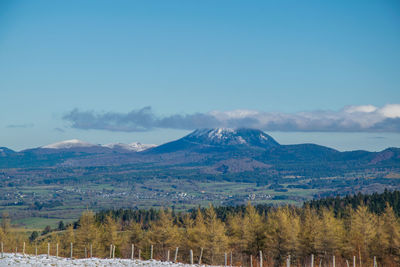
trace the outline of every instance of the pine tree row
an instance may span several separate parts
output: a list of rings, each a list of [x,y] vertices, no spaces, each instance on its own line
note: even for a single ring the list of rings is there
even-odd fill
[[[6,248],[19,248],[23,242],[27,242],[26,253],[33,253],[37,246],[41,254],[45,253],[48,243],[59,244],[59,256],[70,257],[70,243],[74,244],[74,257],[110,257],[110,245],[115,246],[115,257],[131,258],[132,244],[135,245],[135,259],[139,256],[143,259],[150,259],[150,249],[152,244],[154,258],[164,260],[179,248],[179,261],[189,262],[189,250],[193,251],[196,263],[201,254],[203,264],[223,264],[225,253],[232,252],[234,265],[250,266],[249,262],[251,255],[253,259],[262,251],[265,266],[283,266],[289,254],[293,265],[303,265],[310,262],[310,255],[313,254],[317,263],[328,263],[334,255],[338,266],[346,266],[346,260],[352,262],[353,256],[357,257],[357,266],[371,266],[374,255],[381,266],[400,266],[400,222],[390,205],[380,214],[371,213],[366,206],[362,205],[355,209],[347,208],[346,216],[336,217],[332,209],[313,209],[308,205],[302,208],[288,207],[271,208],[267,213],[259,213],[254,206],[248,204],[244,210],[229,213],[225,219],[221,220],[212,206],[205,209],[198,209],[194,216],[190,213],[182,214],[179,218],[170,210],[159,210],[155,218],[145,225],[142,221],[116,219],[106,214],[100,222],[92,211],[84,212],[76,225],[69,225],[66,230],[50,232],[40,237],[29,240],[25,237],[12,232],[7,221],[3,218],[0,233],[0,239]]]

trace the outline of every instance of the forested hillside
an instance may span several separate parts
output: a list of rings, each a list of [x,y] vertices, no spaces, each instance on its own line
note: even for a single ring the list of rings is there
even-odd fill
[[[333,210],[336,216],[340,216],[346,213],[346,210],[350,207],[354,209],[361,205],[367,206],[370,211],[376,214],[381,214],[384,212],[387,205],[391,206],[397,216],[400,216],[400,191],[390,191],[386,190],[380,194],[379,193],[367,194],[358,193],[357,195],[350,195],[343,197],[330,197],[319,199],[309,201],[304,204],[309,205],[311,208],[321,210],[319,209],[328,208]]]
[[[369,211],[378,215],[382,214],[388,206],[392,207],[395,214],[398,218],[400,215],[400,191],[392,191],[386,190],[382,193],[364,194],[359,193],[355,195],[349,195],[342,197],[328,197],[305,202],[302,207],[308,207],[321,213],[321,210],[328,209],[334,212],[335,217],[342,217],[349,213],[351,209],[356,209],[361,205],[366,206]],[[153,209],[129,209],[103,210],[97,213],[96,214],[96,222],[103,223],[106,217],[110,216],[117,220],[124,222],[133,221],[147,225],[152,221],[159,219],[159,210]],[[222,206],[214,207],[217,217],[224,222],[231,216],[240,213],[245,213],[247,206],[245,205],[238,205],[234,206]],[[274,209],[273,206],[265,204],[254,205],[255,210],[261,215],[268,216],[268,212]],[[171,215],[175,221],[182,221],[185,216],[187,216],[187,212],[175,212],[172,209]],[[188,211],[191,218],[195,219],[197,215],[197,209],[192,209]],[[206,209],[201,208],[201,210],[204,215]]]
[[[136,249],[135,257],[139,257],[139,248],[142,258],[149,258],[152,244],[155,259],[165,260],[169,250],[172,255],[179,246],[179,261],[189,262],[189,250],[193,250],[194,256],[198,261],[202,250],[202,262],[209,264],[223,264],[224,254],[232,252],[233,264],[249,266],[250,256],[254,261],[259,260],[258,255],[261,250],[265,266],[282,266],[290,254],[292,263],[302,265],[309,262],[311,254],[315,255],[316,262],[331,262],[334,255],[339,266],[343,266],[354,257],[365,266],[371,265],[374,255],[381,266],[398,266],[400,262],[400,225],[399,218],[392,206],[398,205],[398,192],[387,192],[368,196],[358,195],[337,200],[346,212],[334,212],[335,204],[330,204],[330,199],[320,200],[321,205],[317,205],[318,201],[307,203],[302,207],[285,206],[281,207],[258,206],[254,207],[249,202],[247,206],[208,208],[194,210],[186,213],[176,213],[170,209],[150,210],[124,210],[101,212],[97,214],[90,211],[84,212],[77,223],[65,226],[61,224],[57,230],[45,229],[40,236],[36,231],[28,237],[14,232],[10,227],[7,218],[3,218],[0,233],[0,238],[6,250],[14,250],[26,242],[26,250],[32,252],[36,246],[43,254],[49,244],[59,244],[59,255],[68,256],[70,252],[70,243],[74,244],[74,257],[87,257],[90,249],[96,257],[109,257],[111,244],[116,246],[116,257],[131,257],[133,243]],[[384,200],[387,205],[383,210],[375,210],[376,203]]]

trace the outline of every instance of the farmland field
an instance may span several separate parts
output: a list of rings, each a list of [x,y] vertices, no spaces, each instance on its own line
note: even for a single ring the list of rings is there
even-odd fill
[[[48,168],[37,169],[34,174],[26,178],[15,179],[12,184],[3,179],[3,184],[0,188],[0,212],[8,211],[14,224],[19,227],[36,228],[44,228],[47,224],[54,228],[59,221],[70,222],[77,219],[83,210],[88,209],[96,211],[103,209],[130,208],[150,208],[171,207],[178,212],[199,206],[206,206],[210,203],[217,206],[242,204],[250,201],[255,204],[269,204],[273,205],[288,204],[300,205],[304,201],[319,197],[339,194],[343,195],[358,192],[365,192],[382,191],[386,188],[393,189],[399,189],[398,172],[377,171],[366,173],[350,173],[344,176],[315,178],[292,176],[266,179],[266,183],[251,182],[254,174],[243,174],[243,182],[229,176],[202,175],[195,171],[172,171],[168,169],[152,171],[146,167],[129,171],[113,168],[109,173],[93,175],[90,170],[82,169],[78,170],[60,169],[55,171],[51,168],[50,173],[55,173],[52,181],[48,177],[44,182],[43,174],[48,175]],[[24,177],[23,170],[3,170],[3,176],[13,176]]]

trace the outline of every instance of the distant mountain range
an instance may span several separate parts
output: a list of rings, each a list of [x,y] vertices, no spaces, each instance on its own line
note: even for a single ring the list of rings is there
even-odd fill
[[[37,148],[38,149],[56,149],[52,152],[58,152],[56,151],[62,149],[79,150],[86,149],[88,152],[91,149],[100,149],[102,148],[121,151],[128,151],[139,152],[157,146],[152,144],[142,144],[138,142],[134,142],[129,144],[118,143],[114,143],[102,145],[93,144],[75,139],[71,139],[73,140],[68,140],[51,144]]]
[[[96,145],[76,140],[69,140],[32,149],[17,152],[4,147],[0,147],[0,168],[14,168],[60,166],[111,166],[144,163],[154,164],[156,166],[194,166],[206,173],[236,173],[266,170],[270,173],[278,173],[287,172],[293,174],[306,174],[311,170],[320,174],[351,171],[355,169],[378,168],[400,168],[400,148],[388,148],[380,152],[356,151],[340,152],[331,148],[314,144],[281,145],[270,136],[262,131],[254,129],[235,129],[217,128],[215,129],[199,129],[180,139],[159,146],[137,143],[121,144]]]

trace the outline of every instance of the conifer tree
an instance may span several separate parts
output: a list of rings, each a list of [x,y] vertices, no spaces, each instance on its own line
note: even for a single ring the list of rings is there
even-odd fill
[[[91,211],[86,211],[82,213],[79,222],[79,226],[76,232],[76,247],[78,252],[77,255],[84,256],[84,250],[88,251],[91,245],[95,248],[97,248],[98,244],[99,232],[95,220],[94,213]]]
[[[11,241],[10,229],[11,227],[11,221],[8,212],[3,212],[2,214],[2,218],[0,226],[0,242],[2,242],[5,244],[10,243]]]
[[[110,215],[106,215],[104,222],[102,225],[101,238],[101,245],[100,252],[102,252],[103,257],[108,256],[109,256],[109,251],[110,245],[112,245],[116,246],[116,252],[118,255],[119,247],[120,243],[117,234],[118,226],[116,222]]]
[[[298,248],[300,256],[305,257],[316,253],[317,232],[320,230],[320,221],[317,214],[315,210],[312,209],[308,206],[302,209],[300,229],[299,236],[299,246]]]
[[[184,242],[187,247],[194,250],[202,248],[204,249],[207,243],[207,234],[206,236],[207,230],[203,215],[200,209],[198,207],[197,212],[194,221],[189,218],[189,217],[185,219],[185,230],[184,234],[185,240]]]
[[[7,236],[5,232],[4,232],[2,228],[0,228],[0,242],[1,242],[5,243],[7,238]]]
[[[2,214],[2,218],[1,223],[0,225],[3,232],[3,233],[7,235],[9,233],[11,222],[10,217],[8,213],[9,212],[3,212]]]
[[[70,225],[68,225],[62,236],[61,245],[61,247],[63,251],[64,256],[66,256],[70,255],[70,244],[73,243],[74,245],[75,241],[75,236],[73,227],[70,223]]]
[[[144,237],[144,233],[141,224],[131,220],[128,225],[127,230],[128,236],[128,240],[129,244],[134,244],[139,245],[141,241],[142,241]]]
[[[377,257],[379,261],[382,261],[385,257],[385,255],[389,246],[389,235],[386,231],[383,218],[382,216],[378,216],[376,219],[376,227],[373,235],[373,239],[371,240],[370,251],[371,255]]]
[[[231,214],[228,216],[227,223],[226,228],[227,226],[227,235],[229,238],[229,245],[231,249],[241,253],[246,252],[247,244],[247,242],[244,237],[244,218],[242,213],[241,212],[239,213]]]
[[[387,203],[387,206],[384,213],[382,217],[383,225],[383,230],[387,237],[387,243],[386,252],[388,256],[394,259],[396,263],[400,264],[400,224],[399,220],[396,216],[392,207],[390,207]]]
[[[151,223],[148,235],[149,240],[150,244],[157,245],[158,251],[161,255],[165,255],[165,254],[168,249],[172,249],[179,243],[180,239],[178,228],[173,222],[173,219],[170,211],[165,211],[161,209],[159,214],[159,218],[156,222]]]
[[[260,215],[252,205],[249,203],[247,204],[245,213],[243,221],[243,239],[246,244],[245,251],[248,254],[256,255],[260,250],[264,250],[266,241],[266,232],[265,223]]]
[[[369,258],[369,251],[371,243],[374,237],[375,231],[377,224],[376,216],[368,211],[367,207],[364,205],[360,205],[357,210],[352,212],[351,217],[351,222],[349,238],[350,238],[350,243],[352,246],[354,254],[358,256],[360,262],[365,261]]]
[[[29,239],[29,240],[32,244],[39,236],[38,232],[37,231],[33,231],[30,236]]]
[[[320,218],[315,222],[318,226],[316,234],[315,245],[316,252],[321,256],[325,257],[330,259],[332,255],[336,255],[342,251],[339,250],[344,249],[345,242],[344,241],[345,235],[345,231],[343,222],[339,219],[335,218],[333,211],[327,209],[323,209]]]
[[[225,227],[224,223],[220,221],[217,217],[216,212],[211,204],[205,211],[205,217],[206,235],[206,246],[211,253],[210,258],[210,263],[212,264],[214,263],[214,259],[216,255],[220,254],[220,255],[224,253],[227,247],[227,238],[225,232]]]
[[[291,255],[293,260],[298,245],[298,241],[297,237],[299,232],[299,219],[295,214],[290,211],[288,207],[281,207],[275,211],[269,212],[267,222],[267,249],[271,252],[274,259],[274,266],[280,266],[284,261],[288,255]]]

